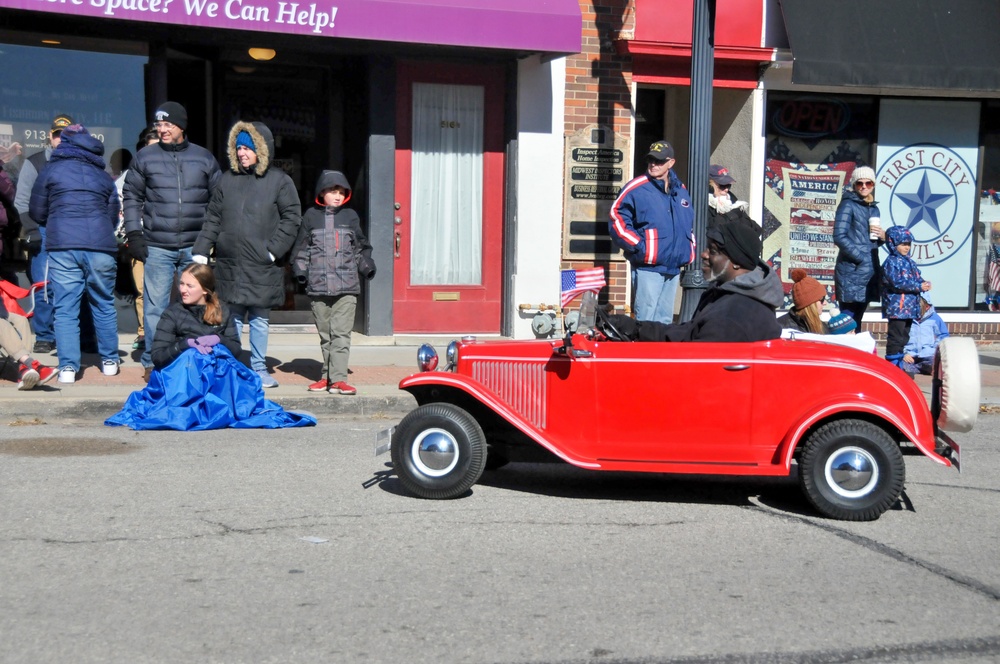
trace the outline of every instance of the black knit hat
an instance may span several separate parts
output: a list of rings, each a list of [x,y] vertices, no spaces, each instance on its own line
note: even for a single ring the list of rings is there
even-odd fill
[[[758,232],[751,228],[750,224],[732,221],[725,221],[707,231],[707,239],[714,241],[731,260],[742,268],[752,269],[760,263],[760,257],[762,249],[762,243]]]
[[[168,122],[178,127],[182,130],[186,130],[188,122],[188,117],[186,109],[180,103],[168,101],[160,105],[156,110],[154,114],[154,122]]]

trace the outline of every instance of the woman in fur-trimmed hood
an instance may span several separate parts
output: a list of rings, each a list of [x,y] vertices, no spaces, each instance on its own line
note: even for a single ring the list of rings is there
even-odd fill
[[[298,195],[290,176],[280,169],[271,168],[274,157],[274,143],[271,131],[263,123],[239,121],[230,130],[228,142],[229,170],[223,173],[208,205],[205,224],[193,248],[195,262],[206,262],[213,248],[215,252],[215,272],[219,296],[241,321],[244,313],[249,314],[251,331],[251,367],[256,371],[265,372],[264,357],[270,308],[283,304],[285,299],[284,280],[285,258],[295,241],[301,221],[301,209]]]

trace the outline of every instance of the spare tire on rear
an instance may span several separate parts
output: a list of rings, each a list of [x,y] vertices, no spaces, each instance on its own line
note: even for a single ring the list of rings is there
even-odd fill
[[[937,349],[934,365],[934,398],[932,402],[936,411],[932,413],[939,427],[943,430],[953,432],[966,432],[971,430],[975,424],[980,406],[980,370],[978,353],[974,340],[967,337],[947,337],[941,341]]]

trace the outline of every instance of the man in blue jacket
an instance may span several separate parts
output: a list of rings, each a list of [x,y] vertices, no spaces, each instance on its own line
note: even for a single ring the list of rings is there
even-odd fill
[[[47,229],[45,241],[54,298],[56,343],[60,368],[58,378],[59,383],[74,383],[80,368],[80,314],[82,302],[85,296],[92,308],[98,351],[101,356],[103,374],[110,376],[119,374],[117,319],[113,293],[117,272],[117,243],[114,233],[120,209],[116,186],[104,167],[104,145],[81,125],[74,124],[63,129],[61,142],[53,152],[49,164],[40,174],[32,188],[29,207],[31,218]]]
[[[654,321],[669,324],[673,322],[674,302],[681,268],[694,260],[693,211],[688,193],[672,169],[675,162],[673,147],[665,139],[652,144],[647,155],[647,172],[629,182],[623,187],[610,212],[609,232],[612,239],[623,251],[631,266],[636,320]]]

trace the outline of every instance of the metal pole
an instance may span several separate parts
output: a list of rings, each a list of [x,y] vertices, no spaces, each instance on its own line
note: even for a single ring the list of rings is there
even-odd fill
[[[706,245],[705,239],[708,211],[708,170],[710,165],[714,60],[714,33],[716,0],[694,0],[693,13],[690,99],[690,120],[687,182],[695,218],[694,229],[698,252],[693,263],[685,271],[680,283],[683,289],[680,316],[681,322],[690,321],[704,291],[709,286],[702,277],[700,253]]]

